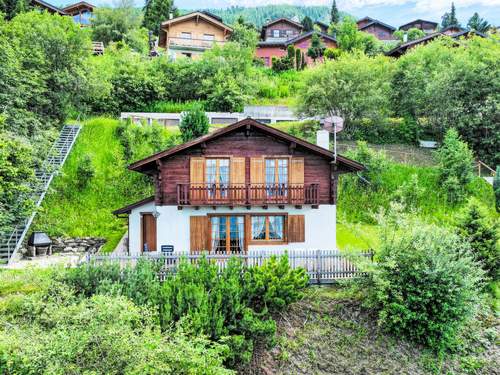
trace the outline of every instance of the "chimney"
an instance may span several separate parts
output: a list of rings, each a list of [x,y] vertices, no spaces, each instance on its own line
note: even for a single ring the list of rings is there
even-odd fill
[[[408,40],[408,34],[405,32],[403,36],[403,43],[406,43]]]
[[[316,140],[317,138],[316,145],[326,149],[329,150],[329,146],[330,134],[331,133],[326,130],[320,129],[322,130],[318,130],[316,136],[317,134]]]

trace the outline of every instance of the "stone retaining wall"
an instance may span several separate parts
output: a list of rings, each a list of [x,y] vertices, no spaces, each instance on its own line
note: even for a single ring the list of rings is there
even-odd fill
[[[51,238],[52,242],[52,253],[84,253],[88,252],[94,254],[98,252],[106,242],[105,238],[89,237],[66,238],[58,237],[56,238]],[[24,256],[31,257],[32,255],[32,249],[29,250],[26,243],[21,250],[21,252]],[[37,248],[37,255],[43,255],[47,254],[47,248]]]

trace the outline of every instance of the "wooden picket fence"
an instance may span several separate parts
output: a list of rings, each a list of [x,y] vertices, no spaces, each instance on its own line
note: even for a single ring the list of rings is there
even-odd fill
[[[312,284],[324,284],[333,283],[340,280],[366,276],[366,273],[358,269],[356,265],[359,261],[373,261],[373,252],[367,251],[345,255],[340,253],[336,250],[292,250],[287,252],[289,265],[294,269],[301,267],[305,269]],[[88,255],[85,262],[89,264],[100,264],[108,262],[118,262],[123,266],[134,265],[141,259],[162,263],[159,275],[160,281],[163,281],[168,274],[175,273],[178,263],[183,260],[196,263],[203,258],[215,263],[221,272],[226,266],[228,258],[235,257],[242,260],[248,267],[261,266],[265,261],[273,256],[279,257],[284,255],[284,251],[264,250],[250,252],[246,254],[229,255],[223,254],[211,254],[204,252],[185,254],[168,254],[154,253],[130,256],[130,255],[109,256],[103,255]]]

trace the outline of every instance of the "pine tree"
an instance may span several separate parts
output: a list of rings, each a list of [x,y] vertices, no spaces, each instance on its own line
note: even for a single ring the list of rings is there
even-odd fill
[[[476,11],[471,18],[469,20],[467,25],[469,29],[484,33],[488,31],[491,26],[488,22],[488,21],[480,17],[478,13]]]
[[[331,23],[335,24],[339,22],[340,18],[339,12],[336,4],[336,0],[333,0],[332,6],[331,9]]]
[[[159,35],[160,28],[161,22],[169,20],[171,15],[174,17],[178,16],[179,13],[177,9],[174,4],[174,0],[147,0],[147,1],[144,7],[144,13],[143,26],[152,31],[155,35]]]
[[[493,183],[493,187],[495,195],[496,203],[496,208],[497,212],[500,212],[500,166],[497,166],[496,171],[496,172]]]
[[[442,25],[441,23],[442,28],[446,28],[450,26],[456,26],[460,27],[460,23],[459,23],[457,18],[456,17],[456,9],[454,4],[452,1],[450,12],[446,12],[442,17]]]
[[[313,27],[313,22],[311,18],[309,16],[305,16],[302,21],[301,23],[303,27],[305,32],[312,31],[314,26]]]

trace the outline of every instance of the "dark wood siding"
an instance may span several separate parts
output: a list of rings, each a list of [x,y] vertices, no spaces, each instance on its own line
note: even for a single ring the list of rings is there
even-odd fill
[[[254,157],[291,155],[291,150],[293,150],[293,157],[304,157],[304,184],[319,184],[319,204],[331,204],[331,167],[328,159],[311,152],[298,146],[294,149],[290,148],[288,143],[252,129],[247,137],[244,131],[237,131],[207,142],[203,153],[201,147],[195,147],[184,152],[164,159],[161,164],[163,195],[163,205],[177,205],[177,184],[190,184],[190,157],[195,156],[224,156],[245,157],[246,179],[250,184],[250,158]]]

